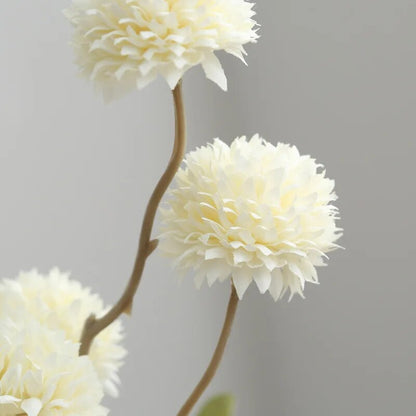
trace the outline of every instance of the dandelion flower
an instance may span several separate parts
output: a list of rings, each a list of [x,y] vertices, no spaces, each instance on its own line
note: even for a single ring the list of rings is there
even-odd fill
[[[75,50],[76,60],[82,74],[89,78],[102,90],[107,98],[122,94],[134,88],[142,89],[159,75],[164,77],[172,90],[188,69],[201,64],[208,78],[215,82],[223,89],[227,90],[227,80],[220,62],[214,52],[222,50],[236,56],[244,61],[244,44],[257,41],[256,22],[252,19],[255,14],[252,3],[241,0],[72,0],[72,5],[64,12],[74,27],[73,46]]]
[[[93,313],[100,317],[106,311],[102,301],[98,295],[92,294],[88,288],[84,288],[79,282],[70,279],[68,274],[60,272],[58,269],[53,269],[46,277],[34,270],[20,274],[16,279],[4,279],[0,284],[0,305],[2,305],[0,317],[11,314],[17,310],[23,309],[42,324],[53,330],[62,330],[70,341],[78,343],[81,337],[82,329],[87,318]],[[105,392],[113,396],[117,396],[117,385],[119,381],[117,373],[127,352],[121,345],[123,338],[123,329],[120,321],[116,321],[97,336],[91,348],[89,356],[103,385]]]
[[[199,288],[206,279],[210,287],[216,280],[223,281],[231,278],[241,299],[253,280],[261,293],[269,292],[276,301],[290,289],[291,297],[296,293],[303,295],[305,282],[318,283],[316,266],[323,266],[326,253],[338,247],[335,242],[340,236],[340,229],[336,227],[337,209],[332,204],[336,199],[333,181],[327,178],[324,170],[309,156],[301,156],[296,147],[285,144],[272,145],[256,135],[248,141],[245,137],[238,138],[229,146],[217,138],[213,143],[188,154],[183,168],[178,171],[175,185],[171,187],[165,207],[161,209],[162,229],[160,249],[174,260],[174,266],[184,273],[191,270],[195,273],[195,282]]]
[[[7,317],[0,318],[0,415],[7,416],[25,415],[30,416],[46,416],[50,415],[71,416],[104,416],[108,414],[107,410],[100,405],[103,394],[102,388],[89,357],[78,357],[78,345],[66,339],[64,333],[51,330],[34,320],[30,316],[20,311],[19,319],[15,321]]]

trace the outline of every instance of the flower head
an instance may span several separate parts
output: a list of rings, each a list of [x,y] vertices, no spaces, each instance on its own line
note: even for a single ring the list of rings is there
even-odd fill
[[[99,404],[103,396],[102,388],[89,357],[78,357],[78,345],[66,339],[64,333],[50,330],[45,326],[34,320],[26,313],[20,313],[18,320],[6,318],[0,318],[0,415],[9,416],[21,415],[36,416],[56,415],[65,416],[104,416],[108,414],[107,410]]]
[[[161,74],[173,89],[187,70],[201,63],[207,76],[226,91],[227,81],[221,64],[213,52],[223,50],[234,55],[244,61],[244,45],[250,42],[255,42],[258,37],[255,27],[253,4],[242,0],[72,0],[72,6],[64,12],[73,25],[75,31],[73,39],[77,62],[83,75],[91,79],[109,97],[136,88],[141,89]]]
[[[303,295],[305,282],[318,283],[315,267],[324,265],[326,253],[336,248],[335,241],[340,237],[340,230],[336,226],[337,210],[331,203],[337,199],[333,191],[335,182],[325,177],[325,171],[309,156],[301,156],[296,147],[284,144],[272,145],[256,135],[250,141],[244,137],[238,138],[229,146],[217,138],[211,145],[190,152],[185,159],[185,166],[179,170],[176,176],[176,186],[171,188],[166,208],[161,210],[162,219],[161,250],[174,259],[174,266],[183,271],[193,270],[196,274],[195,280],[198,287],[207,279],[209,286],[218,280],[223,281],[231,278],[241,299],[251,282],[255,281],[261,293],[269,292],[276,301],[290,288],[291,296],[296,293]]]
[[[106,311],[102,301],[98,295],[92,294],[88,288],[84,288],[79,282],[70,279],[68,274],[62,273],[57,269],[53,269],[48,275],[44,276],[34,270],[20,274],[17,279],[4,279],[0,284],[0,317],[9,316],[24,310],[41,323],[53,330],[62,330],[71,342],[78,343],[81,337],[81,333],[86,320],[92,313],[101,316]],[[117,385],[119,381],[117,373],[122,364],[126,351],[121,345],[123,337],[123,329],[120,321],[116,321],[97,336],[92,345],[89,355],[100,380],[103,385],[105,392],[113,396],[117,396]]]

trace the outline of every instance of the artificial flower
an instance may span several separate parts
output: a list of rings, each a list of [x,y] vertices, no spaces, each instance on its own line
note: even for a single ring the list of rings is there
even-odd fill
[[[177,172],[175,184],[171,188],[164,208],[160,210],[162,221],[162,228],[160,249],[174,260],[174,266],[183,272],[192,271],[195,275],[195,282],[199,288],[206,278],[208,285],[231,278],[240,300],[253,280],[261,293],[269,292],[276,301],[290,289],[291,297],[296,293],[303,295],[305,282],[318,283],[316,266],[323,266],[326,253],[338,247],[335,242],[340,236],[340,229],[336,226],[337,209],[332,203],[337,199],[334,190],[334,181],[327,178],[322,166],[309,156],[301,156],[297,148],[286,144],[272,145],[257,135],[248,141],[245,137],[238,138],[229,146],[219,139],[188,154],[183,167]]]
[[[108,414],[107,410],[99,404],[103,396],[102,386],[97,376],[90,359],[86,356],[78,357],[78,345],[66,339],[63,331],[54,331],[41,324],[24,311],[20,311],[19,316],[16,320],[6,317],[0,318],[0,415],[5,416],[25,415],[30,416],[104,416]]]
[[[236,56],[244,61],[244,44],[257,41],[256,24],[254,17],[253,4],[242,0],[72,0],[71,7],[64,12],[74,27],[73,46],[75,50],[76,60],[82,74],[92,80],[104,93],[108,99],[133,89],[141,89],[160,75],[164,77],[172,90],[186,71],[194,66],[201,64],[208,78],[215,82],[223,89],[227,90],[227,80],[220,62],[214,52],[222,50]]]
[[[17,311],[24,310],[41,323],[53,330],[62,330],[70,341],[77,343],[79,342],[85,321],[91,314],[95,314],[99,317],[103,315],[106,310],[100,297],[84,287],[79,282],[69,278],[69,274],[61,272],[57,269],[53,269],[46,277],[35,270],[22,273],[15,279],[4,279],[0,284],[0,317],[11,316]],[[123,339],[123,328],[119,319],[99,334],[92,344],[89,356],[103,385],[105,392],[113,396],[117,396],[117,386],[119,382],[118,371],[123,362],[126,352],[121,343]]]

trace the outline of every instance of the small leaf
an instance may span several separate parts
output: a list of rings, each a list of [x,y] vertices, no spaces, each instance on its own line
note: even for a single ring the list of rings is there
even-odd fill
[[[233,396],[226,394],[220,395],[214,397],[207,402],[202,409],[198,414],[198,416],[233,416],[235,411],[235,400]]]

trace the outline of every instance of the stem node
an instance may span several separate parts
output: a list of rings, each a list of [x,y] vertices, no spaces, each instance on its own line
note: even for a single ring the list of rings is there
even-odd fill
[[[156,249],[158,247],[159,241],[158,239],[153,239],[155,240],[150,241],[148,247],[148,251],[147,256],[150,256]]]

